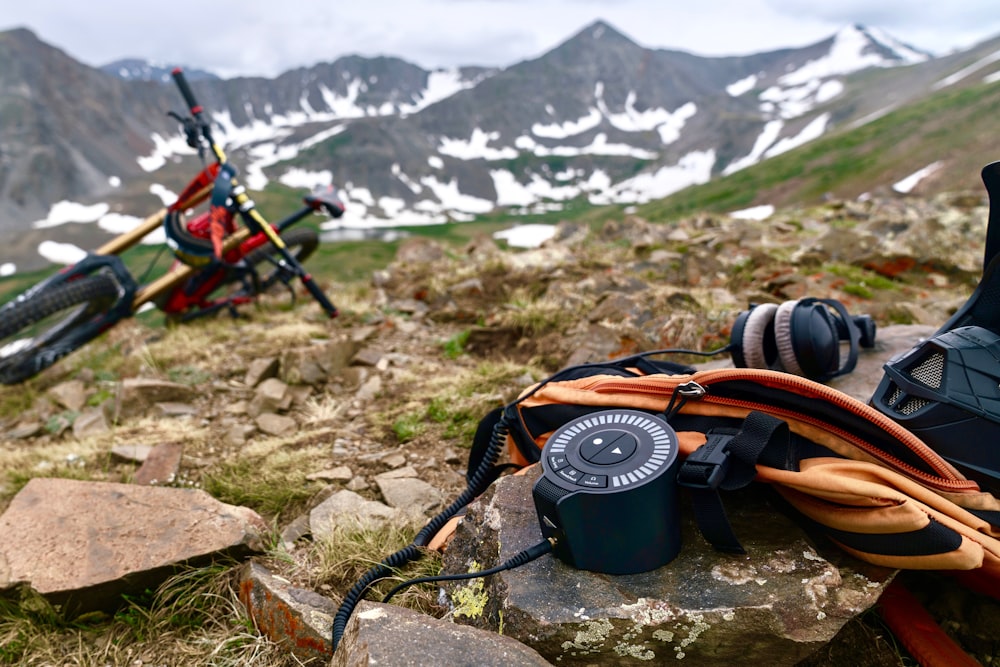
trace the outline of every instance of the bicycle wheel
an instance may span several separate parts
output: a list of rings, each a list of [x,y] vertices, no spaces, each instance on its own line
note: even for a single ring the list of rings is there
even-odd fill
[[[109,275],[93,274],[47,288],[24,300],[14,300],[0,308],[0,384],[16,384],[35,375],[98,335],[104,328],[95,325],[115,303],[119,295],[117,283]]]
[[[275,245],[268,243],[246,254],[246,261],[257,270],[259,278],[259,293],[265,293],[279,283],[285,283],[292,276],[287,270],[282,268],[280,264],[282,257]],[[302,264],[317,248],[319,244],[319,235],[315,230],[305,227],[286,229],[281,236],[291,254]]]

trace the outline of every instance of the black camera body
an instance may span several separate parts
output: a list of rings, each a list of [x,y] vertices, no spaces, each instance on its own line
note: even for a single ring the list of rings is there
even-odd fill
[[[671,426],[661,417],[637,410],[611,409],[593,413],[565,424],[548,438],[541,455],[543,474],[534,485],[533,496],[543,536],[556,539],[553,554],[572,567],[608,574],[631,574],[651,570],[669,563],[679,552],[681,544],[676,478],[679,464],[677,436]]]

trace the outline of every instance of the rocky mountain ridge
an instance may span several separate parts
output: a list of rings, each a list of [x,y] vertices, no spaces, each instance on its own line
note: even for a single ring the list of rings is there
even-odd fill
[[[166,83],[171,82],[171,73],[178,65],[155,63],[139,58],[123,58],[100,66],[101,70],[125,80],[133,80],[154,81]],[[183,67],[189,80],[217,80],[223,78],[208,71],[195,68]]]
[[[559,209],[575,203],[630,205],[661,198],[689,185],[749,167],[839,128],[845,128],[948,88],[981,82],[995,67],[981,57],[996,49],[990,43],[936,59],[870,28],[851,26],[812,46],[737,57],[705,58],[682,52],[641,47],[603,21],[590,25],[547,54],[503,69],[465,68],[431,72],[398,58],[346,57],[275,77],[195,81],[192,87],[217,124],[217,137],[234,153],[251,188],[335,183],[343,189],[349,212],[341,224],[362,227],[465,220],[499,210],[515,216]],[[107,213],[141,217],[160,202],[149,191],[151,184],[176,193],[193,171],[191,154],[164,110],[181,108],[179,96],[169,83],[118,78],[82,65],[22,29],[0,35],[0,55],[11,65],[0,80],[0,140],[9,169],[0,179],[0,229],[11,233],[47,216],[57,201],[104,202]]]

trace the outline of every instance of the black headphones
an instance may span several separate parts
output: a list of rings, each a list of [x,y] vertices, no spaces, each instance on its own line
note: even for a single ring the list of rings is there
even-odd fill
[[[732,328],[731,342],[727,349],[731,354],[734,364],[739,367],[770,369],[788,372],[821,382],[852,371],[857,363],[859,347],[872,348],[875,343],[876,324],[869,315],[851,316],[838,300],[809,297],[777,304],[751,304],[750,309],[739,314]],[[849,345],[848,355],[841,366],[840,357],[840,341],[847,341]]]

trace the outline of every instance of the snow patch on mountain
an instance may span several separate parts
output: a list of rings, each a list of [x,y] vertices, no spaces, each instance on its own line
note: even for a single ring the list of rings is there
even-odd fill
[[[772,216],[776,208],[772,205],[761,205],[757,206],[730,212],[730,217],[747,220],[764,220]]]
[[[758,75],[754,74],[746,77],[726,86],[726,93],[733,97],[739,97],[753,89],[757,85],[758,79]]]
[[[830,118],[829,114],[822,114],[814,119],[801,130],[797,135],[784,138],[777,142],[763,154],[765,158],[769,158],[791,150],[808,142],[818,138],[825,132]]]
[[[489,143],[500,138],[499,132],[486,132],[479,128],[475,128],[469,140],[465,140],[442,137],[438,150],[441,154],[464,160],[483,159],[492,160],[515,159],[518,155],[518,151],[510,147],[490,148]]]
[[[556,230],[555,225],[543,224],[523,224],[493,233],[493,238],[505,241],[510,247],[525,248],[537,248],[545,242],[555,236]]]
[[[545,125],[537,123],[532,126],[531,131],[536,137],[550,139],[566,139],[597,128],[603,119],[600,109],[592,107],[586,116],[575,120],[569,120]]]
[[[109,212],[110,206],[105,203],[100,203],[89,205],[63,200],[53,205],[50,209],[48,216],[44,219],[34,221],[31,226],[37,229],[53,227],[71,223],[93,223]]]
[[[517,181],[511,172],[504,170],[494,170],[490,172],[497,195],[496,206],[530,206],[542,200],[566,201],[581,195],[582,189],[576,185],[555,186],[537,174],[533,174],[529,184],[523,184]]]
[[[682,157],[676,165],[662,167],[653,172],[641,173],[630,179],[623,181],[608,188],[608,192],[601,192],[591,195],[589,199],[592,204],[632,203],[639,204],[665,197],[689,186],[709,182],[716,159],[715,150],[692,152]]]
[[[774,120],[767,123],[761,133],[757,138],[751,151],[748,155],[733,161],[723,170],[723,175],[728,175],[735,172],[758,163],[763,157],[766,151],[778,138],[785,124],[783,120]]]
[[[332,185],[332,173],[328,170],[312,171],[296,168],[292,168],[283,173],[278,179],[279,182],[291,188],[303,188],[311,190],[321,186]]]
[[[893,190],[902,194],[906,194],[912,191],[918,185],[920,181],[930,176],[941,168],[942,163],[939,161],[932,163],[897,182],[892,187]]]
[[[989,66],[1000,60],[1000,49],[988,55],[944,78],[935,83],[933,87],[939,89],[952,85],[960,81],[984,68]]]
[[[845,27],[835,35],[830,50],[822,57],[809,61],[797,69],[779,77],[776,85],[770,87],[760,94],[761,108],[765,113],[777,113],[780,117],[788,119],[798,117],[840,94],[844,88],[842,82],[834,79],[870,67],[890,67],[917,63],[927,59],[928,55],[916,51],[880,31],[856,26]],[[736,82],[726,89],[743,90]],[[887,49],[891,55],[885,53],[876,46]]]
[[[38,247],[38,253],[45,259],[54,264],[70,265],[78,262],[85,258],[87,253],[83,250],[73,244],[57,242],[50,240],[45,240],[40,243]]]

